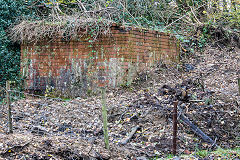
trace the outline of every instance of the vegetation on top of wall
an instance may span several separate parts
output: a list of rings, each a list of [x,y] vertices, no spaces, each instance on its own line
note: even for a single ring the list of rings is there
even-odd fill
[[[48,37],[52,38],[56,35],[59,35],[67,39],[76,38],[75,35],[78,35],[80,30],[83,29],[88,32],[95,32],[96,37],[99,35],[109,33],[109,27],[113,22],[126,25],[132,25],[140,27],[156,29],[157,30],[167,32],[173,32],[184,42],[191,42],[191,46],[197,44],[197,47],[202,48],[206,43],[210,42],[209,37],[213,39],[216,37],[219,38],[214,32],[222,31],[221,36],[228,39],[234,37],[239,37],[239,31],[238,29],[240,25],[239,18],[239,1],[230,1],[233,3],[222,3],[213,0],[209,1],[204,0],[190,1],[189,0],[183,1],[179,0],[175,1],[167,0],[162,1],[156,0],[122,0],[118,1],[112,0],[98,1],[88,0],[44,0],[39,2],[41,7],[40,14],[43,20],[37,21],[33,21],[25,20],[21,23],[12,29],[12,38],[14,41],[35,40]]]
[[[175,1],[169,0],[159,1],[161,0],[103,0],[37,0],[20,1],[8,0],[0,0],[0,13],[1,17],[0,36],[1,47],[0,54],[1,61],[0,72],[0,80],[3,84],[7,79],[14,80],[19,73],[20,63],[20,48],[19,44],[13,42],[36,41],[46,37],[51,38],[56,36],[61,36],[67,40],[74,38],[80,32],[85,34],[89,33],[93,35],[92,40],[96,39],[99,35],[109,33],[109,26],[111,26],[112,22],[122,24],[154,29],[161,31],[174,33],[183,44],[181,48],[186,49],[190,52],[194,52],[194,49],[202,49],[208,44],[214,44],[218,43],[226,45],[233,43],[239,45],[240,24],[239,17],[240,5],[238,1],[232,1],[231,5],[226,2],[222,3],[213,0],[209,1],[203,0],[192,1],[186,0],[185,1],[179,0]],[[11,34],[7,33],[11,30]]]
[[[51,39],[58,37],[62,38],[66,40],[77,39],[81,37],[83,35],[89,34],[93,35],[93,31],[95,36],[92,38],[95,38],[100,35],[105,35],[109,33],[112,22],[110,20],[89,18],[81,18],[77,16],[76,17],[72,16],[70,17],[66,16],[62,16],[60,21],[50,20],[51,19],[45,20],[32,21],[26,20],[28,21],[23,21],[19,24],[13,27],[12,30],[11,35],[11,39],[15,42],[35,42],[50,38]]]

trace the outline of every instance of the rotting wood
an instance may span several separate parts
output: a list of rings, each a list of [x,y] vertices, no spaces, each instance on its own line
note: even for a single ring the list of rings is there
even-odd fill
[[[191,130],[197,135],[202,138],[205,142],[209,143],[214,146],[217,146],[213,140],[208,136],[200,129],[189,120],[184,114],[180,114],[179,118],[183,121],[184,124],[190,126]]]
[[[124,145],[128,143],[128,142],[133,136],[140,127],[141,126],[137,126],[133,128],[132,129],[128,136],[125,138],[121,140],[120,144]]]

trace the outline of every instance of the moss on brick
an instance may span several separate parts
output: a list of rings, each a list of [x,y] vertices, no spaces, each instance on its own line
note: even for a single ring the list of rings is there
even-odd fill
[[[26,44],[23,46],[22,53],[22,71],[26,76],[26,81],[28,81],[26,88],[33,88],[38,89],[47,88],[43,85],[54,85],[56,92],[70,94],[70,96],[79,96],[85,92],[86,94],[89,89],[93,93],[97,92],[99,84],[107,83],[105,85],[109,87],[115,87],[124,84],[130,84],[138,71],[149,68],[159,61],[162,61],[170,63],[178,60],[179,49],[179,45],[174,38],[169,39],[169,35],[152,31],[142,30],[132,28],[130,31],[126,30],[122,32],[115,31],[110,37],[102,37],[102,41],[98,41],[89,43],[89,36],[85,36],[78,40],[67,42],[57,39],[54,41],[49,42],[45,41],[37,43],[36,45]],[[31,66],[26,65],[26,59],[31,58]],[[32,56],[28,55],[28,50],[31,50]],[[40,56],[33,56],[37,54]],[[39,84],[43,82],[45,84]]]

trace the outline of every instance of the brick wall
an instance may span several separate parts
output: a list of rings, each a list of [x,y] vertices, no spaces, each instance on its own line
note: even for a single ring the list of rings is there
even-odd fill
[[[115,25],[111,27],[111,35],[99,37],[94,43],[91,38],[86,35],[74,41],[65,41],[60,38],[56,38],[55,40],[46,40],[36,43],[25,43],[21,45],[21,51],[22,57],[21,68],[22,74],[25,79],[26,88],[30,90],[40,90],[44,91],[48,88],[53,88],[53,91],[57,94],[62,94],[74,96],[80,96],[88,91],[94,91],[99,87],[103,86],[114,87],[121,84],[130,83],[133,79],[138,71],[149,68],[161,60],[166,63],[170,63],[178,59],[179,51],[178,43],[175,38],[166,33],[162,33],[157,31],[140,29],[129,27],[120,27]]]

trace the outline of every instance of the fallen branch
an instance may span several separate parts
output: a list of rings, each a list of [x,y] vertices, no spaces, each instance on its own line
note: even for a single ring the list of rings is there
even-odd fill
[[[213,145],[211,146],[217,146],[214,141],[201,130],[195,125],[185,116],[182,114],[178,117],[183,121],[184,124],[190,126],[191,130],[197,135],[203,139],[204,141],[209,143]]]
[[[4,158],[9,157],[12,153],[16,154],[14,153],[20,152],[31,143],[29,142],[23,145],[17,145],[12,147],[1,153],[0,152],[0,156],[2,156]]]
[[[128,143],[128,142],[133,136],[140,127],[141,126],[137,126],[133,128],[132,129],[132,130],[129,135],[125,138],[121,140],[120,144],[124,145]]]

